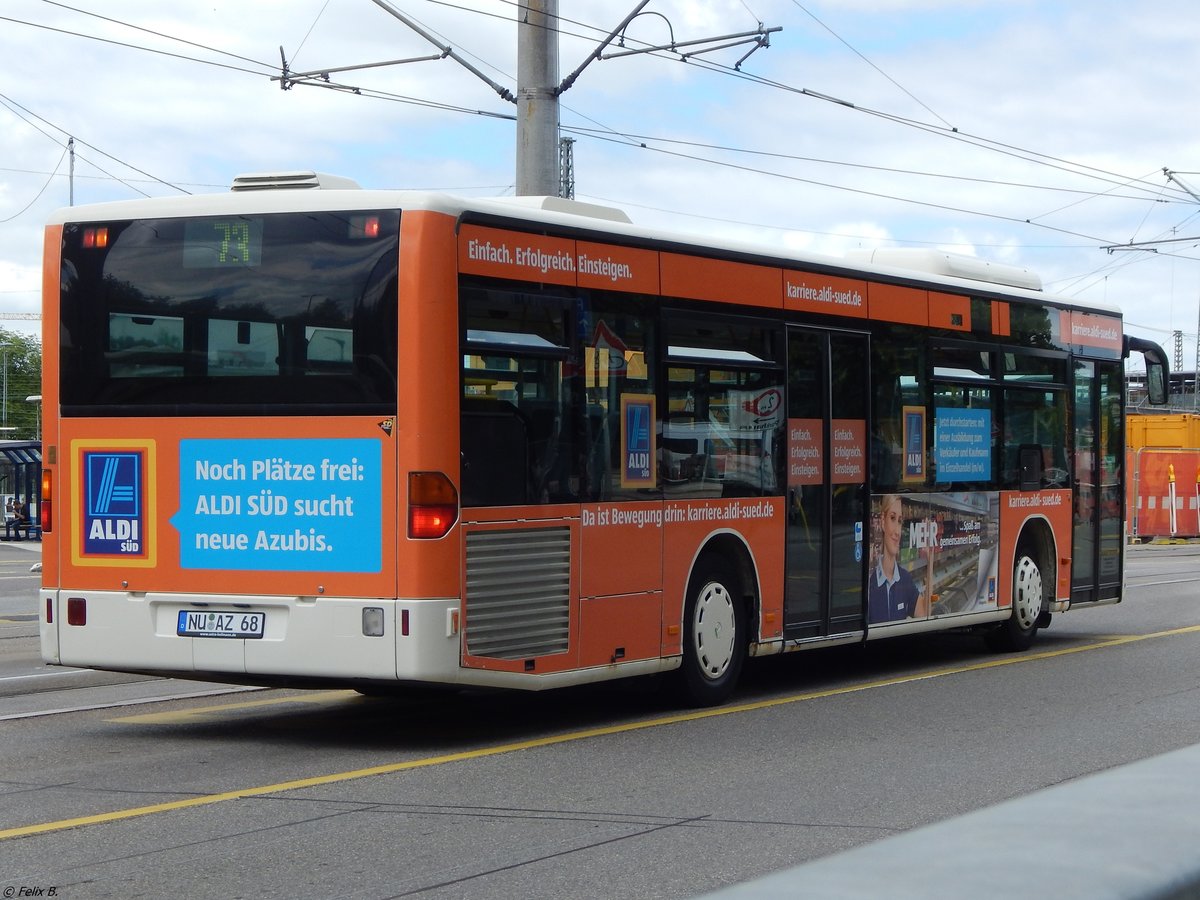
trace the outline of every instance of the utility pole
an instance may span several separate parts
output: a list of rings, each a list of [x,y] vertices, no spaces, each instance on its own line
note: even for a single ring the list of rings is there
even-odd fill
[[[518,8],[518,62],[516,170],[516,195],[574,197],[573,147],[559,140],[559,96],[572,86],[586,67],[596,60],[664,51],[678,55],[683,60],[708,52],[746,44],[753,45],[735,64],[736,69],[757,49],[769,47],[769,34],[783,30],[778,27],[764,28],[761,23],[755,31],[677,43],[672,30],[669,43],[632,50],[625,49],[605,55],[605,50],[616,40],[623,49],[626,30],[651,0],[641,0],[613,31],[608,34],[578,67],[558,84],[558,0],[524,0]]]
[[[527,0],[519,11],[518,32],[516,166],[516,194],[520,196],[558,195],[560,191],[559,176],[558,27],[558,0]]]
[[[361,88],[334,82],[329,76],[356,70],[450,58],[476,75],[504,99],[517,104],[516,173],[516,195],[573,196],[574,177],[570,146],[561,147],[559,135],[559,96],[571,87],[585,68],[593,61],[646,53],[669,53],[685,61],[707,53],[750,44],[750,49],[733,65],[736,70],[755,50],[768,47],[771,34],[783,28],[758,26],[755,30],[716,37],[676,42],[670,21],[658,14],[670,30],[669,42],[632,49],[625,48],[625,30],[651,0],[642,0],[561,84],[558,79],[558,0],[522,0],[517,4],[518,30],[517,92],[515,96],[394,6],[392,0],[372,0],[378,7],[399,20],[441,51],[438,55],[351,66],[317,69],[299,73],[291,71],[282,47],[280,51],[282,66],[280,75],[271,77],[285,91],[296,85],[306,85],[361,94]],[[605,54],[606,47],[618,40],[619,51]]]

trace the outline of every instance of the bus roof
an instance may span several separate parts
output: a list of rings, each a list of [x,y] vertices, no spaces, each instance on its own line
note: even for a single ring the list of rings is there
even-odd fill
[[[671,244],[674,248],[734,254],[749,262],[815,268],[847,277],[875,276],[881,280],[921,285],[966,294],[986,293],[1064,307],[1120,314],[1118,306],[1082,302],[1042,292],[1040,278],[1030,270],[940,251],[914,250],[851,251],[844,257],[795,251],[724,238],[636,225],[619,209],[553,197],[474,198],[429,191],[348,188],[349,179],[312,173],[282,173],[281,183],[271,186],[262,183],[221,193],[116,201],[57,209],[46,224],[257,213],[314,212],[334,209],[355,210],[380,209],[429,210],[453,216],[506,219],[517,229],[522,223],[587,230],[591,239],[605,235],[625,241]],[[269,181],[270,175],[239,176],[247,180]]]

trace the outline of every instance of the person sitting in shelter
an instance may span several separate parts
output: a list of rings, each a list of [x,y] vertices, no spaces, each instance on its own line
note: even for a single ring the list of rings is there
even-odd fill
[[[28,517],[28,508],[26,504],[19,496],[12,501],[12,518],[6,517],[5,528],[6,532],[5,539],[11,541],[15,529],[17,538],[21,539],[21,528],[25,526],[26,530],[30,524]]]

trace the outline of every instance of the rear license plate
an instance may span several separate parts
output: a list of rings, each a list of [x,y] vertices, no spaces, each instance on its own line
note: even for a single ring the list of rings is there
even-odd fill
[[[177,636],[196,637],[257,639],[264,637],[265,625],[265,612],[254,612],[207,610],[192,611],[183,610],[178,613],[177,626]]]

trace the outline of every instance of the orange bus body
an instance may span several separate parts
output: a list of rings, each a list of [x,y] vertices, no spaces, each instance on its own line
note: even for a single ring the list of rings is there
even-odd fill
[[[1043,393],[1021,393],[1003,358],[1022,305],[1045,304],[1057,350],[1030,352],[1057,373],[1079,354],[1119,367],[1122,323],[1115,312],[1062,309],[1034,292],[822,260],[774,259],[734,247],[690,245],[629,226],[560,213],[413,195],[314,191],[301,205],[322,209],[399,208],[394,409],[342,414],[94,414],[64,403],[62,317],[64,247],[81,222],[288,210],[287,201],[232,198],[158,214],[153,202],[65,212],[46,231],[44,279],[44,465],[53,486],[52,527],[44,533],[42,650],[49,663],[254,684],[343,684],[369,689],[416,682],[537,689],[678,669],[691,702],[717,702],[727,697],[744,657],[953,627],[972,627],[1024,644],[1050,615],[1073,604],[1120,600],[1121,544],[1098,546],[1107,526],[1080,524],[1081,472],[1048,477],[1068,435],[1066,374],[1049,376]],[[586,387],[574,410],[622,473],[598,465],[609,486],[588,494],[573,475],[570,499],[533,486],[525,502],[470,503],[464,474],[468,399],[497,414],[526,399],[489,360],[503,355],[493,332],[472,326],[495,296],[536,309],[535,295],[558,299],[578,344],[572,355],[551,341],[537,351]],[[896,621],[875,620],[866,599],[883,543],[885,498],[897,492],[906,511],[904,559],[922,594]],[[834,380],[840,346],[857,355],[871,409],[841,414],[837,391],[826,381],[824,407],[802,414],[794,369],[812,346],[827,354],[813,372]],[[891,328],[932,337],[919,391],[897,376],[894,428],[887,432],[875,382]],[[747,352],[695,347],[667,332],[685,318],[701,341],[707,316],[768,334],[792,355],[765,362]],[[412,478],[423,473],[443,481],[459,503],[436,538],[413,536]],[[576,312],[599,297],[611,309],[645,309],[661,335],[635,353],[605,316]],[[688,406],[702,387],[721,383],[722,418],[702,423]],[[1022,482],[1010,470],[1001,421],[1023,427],[1021,466],[1037,472]],[[138,490],[136,517],[103,519],[96,498]],[[880,486],[875,433],[907,468],[892,488]],[[969,339],[989,354],[991,370],[968,371],[937,360],[970,358]],[[200,616],[244,616],[231,633],[205,632]],[[655,419],[646,445],[635,444],[632,421],[646,411]],[[1073,556],[1083,548],[1092,554],[1087,585],[1074,576]],[[497,444],[518,427],[480,417]],[[134,488],[121,482],[127,463],[139,478]],[[1121,532],[1122,508],[1105,512]],[[739,477],[758,492],[729,490]]]

